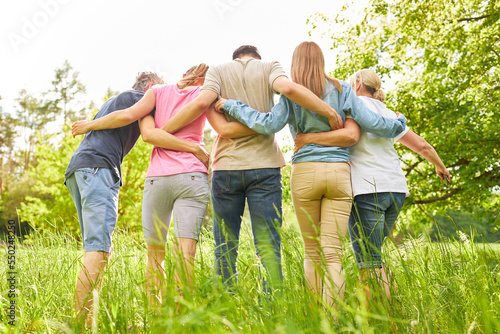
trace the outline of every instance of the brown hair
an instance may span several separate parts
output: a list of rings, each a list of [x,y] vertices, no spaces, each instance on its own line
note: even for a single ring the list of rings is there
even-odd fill
[[[184,76],[187,76],[193,73],[194,71],[198,66],[199,65],[195,65],[193,66],[187,70],[184,74]]]
[[[291,77],[294,82],[304,86],[309,89],[320,98],[325,97],[325,79],[332,83],[341,93],[342,91],[342,86],[339,80],[330,77],[326,74],[324,58],[321,48],[314,42],[303,42],[295,48],[292,58],[291,71]]]
[[[145,91],[150,83],[157,84],[163,84],[164,82],[162,78],[155,73],[151,72],[139,72],[136,77],[134,85],[132,87],[134,90]]]
[[[255,58],[260,60],[261,58],[260,54],[257,48],[257,47],[250,45],[243,45],[239,47],[233,52],[232,59],[234,60],[238,58],[242,55],[247,54],[251,55]]]
[[[188,86],[191,86],[197,83],[199,79],[204,79],[207,71],[208,71],[209,67],[209,66],[203,63],[202,63],[193,68],[189,69],[186,73],[186,76],[176,83],[179,89],[183,89]]]
[[[356,89],[356,85],[358,81],[365,89],[368,93],[372,95],[372,97],[382,102],[384,102],[386,98],[385,92],[380,89],[382,84],[381,79],[374,70],[370,69],[364,69],[357,72],[348,79],[353,89]]]

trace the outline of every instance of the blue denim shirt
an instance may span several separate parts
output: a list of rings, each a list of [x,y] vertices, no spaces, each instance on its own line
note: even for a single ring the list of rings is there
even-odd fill
[[[229,99],[224,105],[224,110],[240,122],[259,133],[266,134],[272,134],[278,132],[288,123],[293,137],[298,133],[308,133],[327,132],[332,130],[329,124],[328,119],[316,113],[306,109],[298,105],[282,95],[279,102],[270,113],[262,113],[239,101]],[[341,81],[342,87],[342,94],[337,90],[333,84],[327,81],[326,93],[323,100],[338,112],[344,122],[347,115],[351,115],[354,120],[364,131],[369,132],[381,137],[391,138],[395,137],[405,129],[406,118],[402,115],[395,119],[386,118],[369,110],[357,96],[348,83]],[[301,148],[292,158],[292,163],[313,161],[320,162],[344,162],[349,161],[349,155],[348,148],[323,146],[314,144],[308,144]]]

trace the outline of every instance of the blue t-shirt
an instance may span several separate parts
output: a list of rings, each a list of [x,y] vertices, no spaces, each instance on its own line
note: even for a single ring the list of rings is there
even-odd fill
[[[93,131],[88,132],[73,155],[64,175],[67,180],[78,168],[110,168],[120,180],[120,185],[123,185],[121,174],[121,165],[124,158],[134,146],[140,135],[140,130],[137,120],[129,125],[114,129],[109,129]],[[136,90],[130,90],[121,93],[105,102],[93,119],[101,118],[114,111],[128,108],[132,106],[144,96],[144,92]]]

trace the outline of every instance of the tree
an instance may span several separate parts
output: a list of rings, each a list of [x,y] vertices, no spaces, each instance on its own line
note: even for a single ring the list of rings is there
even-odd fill
[[[75,234],[79,231],[79,226],[75,208],[71,198],[64,184],[64,173],[71,157],[80,142],[72,137],[69,130],[67,134],[57,146],[50,144],[48,139],[41,142],[36,146],[35,157],[37,164],[28,171],[26,176],[31,182],[30,188],[32,193],[25,196],[22,200],[19,213],[21,221],[27,221],[36,228],[43,229],[63,228]],[[52,135],[53,138],[58,135]]]
[[[23,165],[23,173],[33,164],[33,157],[32,153],[37,142],[37,133],[42,137],[45,133],[45,128],[47,124],[52,119],[51,113],[45,106],[43,101],[33,95],[29,94],[24,88],[19,92],[19,96],[16,100],[20,108],[18,109],[16,114],[17,122],[20,128],[21,135],[23,138],[23,145],[22,149],[24,158]]]
[[[15,120],[8,114],[3,112],[3,108],[4,107],[0,106],[0,163],[1,167],[0,172],[0,196],[4,195],[3,194],[4,188],[4,181],[8,176],[9,174],[5,167],[10,165],[11,155],[13,150],[15,137],[16,134],[14,124],[15,126]],[[1,102],[1,96],[0,99]]]
[[[326,22],[332,25],[332,48],[337,51],[336,67],[332,74],[339,78],[346,78],[357,70],[371,67],[388,81],[395,81],[397,87],[389,92],[388,106],[405,114],[413,131],[422,136],[435,147],[452,174],[452,184],[448,187],[444,186],[435,175],[432,165],[403,147],[399,147],[412,196],[406,201],[411,205],[405,205],[407,214],[421,213],[429,217],[444,211],[448,206],[463,207],[472,210],[479,204],[485,206],[499,201],[490,201],[490,197],[498,197],[498,186],[500,179],[500,138],[499,134],[500,114],[497,110],[500,98],[500,2],[493,0],[432,1],[420,0],[371,0],[356,23],[349,14],[357,4],[344,7],[341,13],[332,18],[317,13],[310,21],[314,29]]]
[[[456,240],[461,240],[460,236],[463,233],[469,236],[473,241],[495,243],[500,239],[500,229],[492,229],[494,223],[498,223],[498,210],[491,213],[487,212],[481,207],[476,207],[473,213],[465,211],[451,210],[447,211],[445,216],[441,216],[437,217],[432,227],[430,235],[432,239],[437,241],[447,237]],[[484,213],[478,218],[477,212]]]
[[[66,60],[61,68],[55,69],[55,77],[52,83],[52,87],[46,94],[50,99],[47,104],[47,106],[54,115],[63,115],[63,125],[76,121],[79,118],[84,118],[85,112],[85,108],[81,108],[80,110],[75,110],[75,100],[78,95],[85,93],[86,89],[79,79],[79,72],[74,70],[70,63]]]

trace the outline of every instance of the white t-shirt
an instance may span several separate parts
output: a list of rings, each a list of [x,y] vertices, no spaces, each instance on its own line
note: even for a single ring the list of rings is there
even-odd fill
[[[358,143],[349,148],[351,167],[351,175],[353,196],[370,193],[391,192],[405,193],[408,198],[409,194],[405,176],[401,168],[399,157],[394,147],[394,142],[401,138],[410,130],[407,126],[396,138],[384,138],[362,131]],[[384,103],[369,97],[360,97],[365,104],[367,108],[385,117],[392,118],[396,118],[396,114],[387,108]]]

